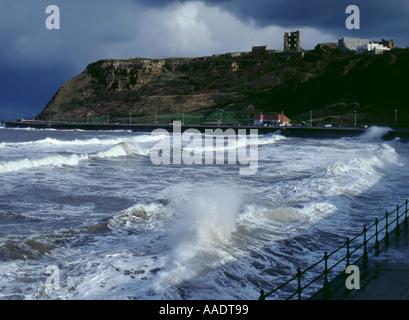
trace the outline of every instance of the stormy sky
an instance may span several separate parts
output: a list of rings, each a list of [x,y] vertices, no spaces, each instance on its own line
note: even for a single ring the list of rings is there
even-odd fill
[[[252,45],[267,45],[272,49],[283,49],[283,32],[301,30],[301,46],[305,49],[313,49],[319,42],[335,42],[342,37],[359,37],[373,40],[394,39],[399,47],[409,46],[409,0],[251,0],[207,0],[203,1],[131,0],[0,0],[0,120],[15,119],[19,116],[29,118],[39,114],[62,84],[85,69],[89,63],[102,59],[144,57],[148,58],[191,57],[238,51],[250,51]],[[344,11],[352,3],[360,8],[360,30],[348,30],[344,24],[348,16]],[[50,5],[57,5],[60,11],[60,30],[50,30],[46,28],[46,8]]]

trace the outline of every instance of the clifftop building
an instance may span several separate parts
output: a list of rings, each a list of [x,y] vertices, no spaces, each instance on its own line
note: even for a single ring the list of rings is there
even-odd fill
[[[252,51],[253,53],[258,52],[267,52],[268,50],[268,46],[266,45],[264,46],[252,46]]]
[[[350,52],[353,53],[357,51],[358,47],[360,47],[369,44],[369,40],[367,39],[353,38],[342,38],[338,40],[338,46],[339,50],[346,52]]]
[[[290,50],[295,51],[301,51],[300,40],[300,31],[297,31],[293,32],[289,32],[291,33],[285,32],[284,37],[284,50],[286,51]]]
[[[356,53],[363,54],[371,54],[369,55],[377,54],[381,54],[385,51],[390,51],[391,49],[378,43],[374,42],[370,42],[370,43],[358,47]]]
[[[371,41],[371,43],[368,39],[352,38],[343,38],[338,40],[338,46],[339,50],[346,52],[362,54],[362,53],[367,54],[382,54],[384,51],[388,51],[396,47],[396,44],[391,40],[387,40],[383,39],[379,42]]]
[[[272,54],[298,55],[302,56],[303,58],[304,54],[304,50],[302,49],[300,43],[301,45],[300,31],[296,30],[298,31],[292,32],[285,32],[284,37],[284,50],[270,50],[267,45],[261,46],[254,46],[253,44],[252,48],[251,53],[255,54],[256,53],[260,53],[264,52]]]
[[[396,43],[392,40],[394,39],[388,40],[382,39],[382,41],[376,42],[378,41],[374,42],[377,43],[386,47],[390,49],[392,49],[396,48]]]

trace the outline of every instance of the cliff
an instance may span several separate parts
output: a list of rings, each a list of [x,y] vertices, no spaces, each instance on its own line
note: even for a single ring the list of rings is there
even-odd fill
[[[409,97],[409,92],[406,87],[409,70],[409,51],[400,49],[377,56],[369,56],[348,54],[332,49],[318,46],[313,50],[300,54],[273,53],[269,52],[215,55],[210,57],[190,58],[105,60],[92,63],[80,74],[66,82],[54,96],[37,118],[43,120],[77,119],[82,122],[86,117],[105,118],[109,114],[111,121],[122,121],[130,115],[134,117],[154,114],[197,113],[209,114],[221,108],[225,111],[243,112],[243,118],[261,112],[266,113],[283,111],[294,121],[308,121],[312,110],[317,123],[350,124],[356,110],[359,123],[391,125],[395,117],[394,109],[399,109],[399,125],[409,125],[409,116],[406,105]]]

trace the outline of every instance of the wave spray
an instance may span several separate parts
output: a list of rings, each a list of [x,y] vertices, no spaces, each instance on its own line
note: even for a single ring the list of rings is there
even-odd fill
[[[242,204],[242,194],[239,190],[226,186],[215,186],[196,190],[194,195],[186,194],[184,185],[175,192],[183,195],[176,196],[173,204],[177,217],[176,221],[170,227],[168,233],[170,249],[167,259],[165,270],[158,274],[154,287],[155,291],[162,291],[168,286],[178,284],[195,276],[216,264],[222,263],[230,245],[230,237],[236,230],[237,218],[240,212]]]

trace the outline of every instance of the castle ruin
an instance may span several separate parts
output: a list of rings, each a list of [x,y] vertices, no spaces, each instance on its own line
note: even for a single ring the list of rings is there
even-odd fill
[[[296,30],[298,31],[287,33],[289,32],[285,32],[284,37],[284,50],[287,51],[291,50],[292,51],[301,51],[300,40],[300,31]]]

